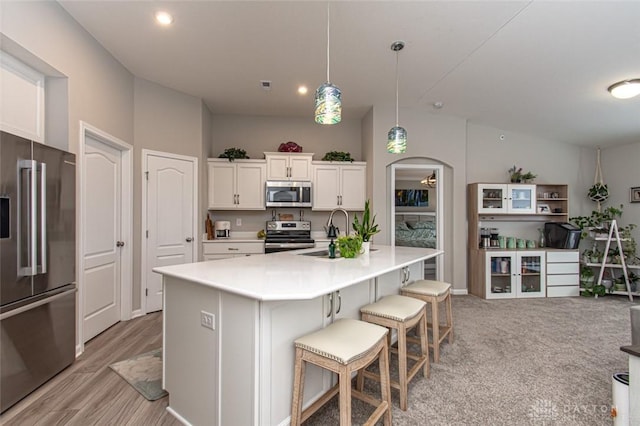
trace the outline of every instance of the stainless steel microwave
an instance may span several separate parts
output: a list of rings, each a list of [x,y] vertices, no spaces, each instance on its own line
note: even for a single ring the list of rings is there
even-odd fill
[[[266,207],[312,207],[312,186],[311,182],[303,181],[266,181]]]

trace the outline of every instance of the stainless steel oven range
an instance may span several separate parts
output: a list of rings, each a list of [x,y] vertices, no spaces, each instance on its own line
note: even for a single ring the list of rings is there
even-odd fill
[[[315,243],[311,236],[311,223],[308,221],[267,221],[266,226],[265,253],[269,253],[315,247]]]

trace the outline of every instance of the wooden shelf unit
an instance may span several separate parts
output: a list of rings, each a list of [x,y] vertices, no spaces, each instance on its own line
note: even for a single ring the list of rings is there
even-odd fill
[[[490,184],[499,186],[504,184],[470,183],[467,187],[468,235],[467,245],[468,249],[468,288],[470,293],[483,298],[487,297],[485,271],[490,265],[486,264],[486,253],[492,250],[479,248],[481,222],[520,222],[524,223],[569,222],[568,184],[535,184],[535,190],[536,212],[538,204],[548,204],[550,212],[541,213],[488,213],[480,212],[479,200],[480,200],[478,191]],[[561,209],[561,213],[554,213],[554,209]],[[557,193],[557,197],[552,197],[553,193]],[[544,198],[546,193],[549,198]],[[507,251],[512,249],[502,249]]]

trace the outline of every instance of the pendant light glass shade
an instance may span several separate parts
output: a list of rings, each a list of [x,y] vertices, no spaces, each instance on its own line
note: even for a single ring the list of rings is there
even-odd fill
[[[315,95],[315,122],[319,124],[338,124],[341,120],[341,92],[339,88],[328,82],[326,82],[319,86]]]
[[[406,152],[407,138],[407,132],[403,127],[395,126],[388,133],[387,150],[389,153],[398,154]]]
[[[327,81],[318,87],[315,94],[315,122],[319,124],[324,124],[331,125],[340,123],[341,119],[341,92],[338,87],[330,83],[330,3],[327,3]]]
[[[404,128],[399,126],[398,121],[398,112],[399,108],[398,95],[398,52],[404,48],[405,43],[401,41],[397,41],[391,44],[391,50],[396,51],[396,125],[388,132],[387,149],[388,152],[394,154],[401,154],[406,152],[407,144],[407,132]]]

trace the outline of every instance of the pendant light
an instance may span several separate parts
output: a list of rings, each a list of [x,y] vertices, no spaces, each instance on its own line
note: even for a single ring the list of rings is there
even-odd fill
[[[391,44],[391,50],[396,52],[396,125],[388,133],[387,150],[389,153],[398,154],[406,152],[407,136],[406,130],[398,125],[398,112],[399,108],[398,104],[398,73],[399,51],[403,49],[406,44],[402,41],[397,41]]]
[[[315,94],[315,122],[319,124],[326,124],[330,125],[340,123],[341,119],[341,92],[339,88],[330,83],[330,9],[330,3],[327,3],[327,81],[318,87]]]
[[[431,188],[434,188],[436,184],[436,175],[434,170],[433,173],[422,180],[421,179],[421,184],[425,185]]]

